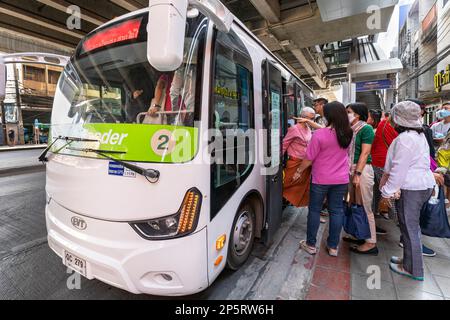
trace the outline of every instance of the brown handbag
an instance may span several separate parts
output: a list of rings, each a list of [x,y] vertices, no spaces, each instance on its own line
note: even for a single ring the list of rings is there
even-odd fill
[[[355,187],[356,186],[352,183],[350,183],[349,186],[348,203],[350,204],[363,205],[361,190],[359,186]]]
[[[379,213],[389,213],[389,207],[386,202],[382,201],[381,199],[378,204],[378,209]]]
[[[378,207],[379,213],[389,213],[389,207],[385,202],[381,201],[382,199],[379,200]],[[381,189],[386,183],[389,178],[389,174],[387,173],[383,173],[381,180],[379,184],[379,188]]]

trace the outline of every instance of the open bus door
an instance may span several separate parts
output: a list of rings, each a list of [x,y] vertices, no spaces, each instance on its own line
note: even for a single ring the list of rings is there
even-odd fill
[[[266,60],[263,64],[263,103],[264,127],[267,131],[266,151],[265,154],[270,160],[266,164],[266,201],[265,205],[266,211],[266,230],[263,243],[268,244],[272,242],[274,235],[281,223],[282,217],[282,165],[281,156],[282,112],[282,103],[283,99],[282,84],[282,77],[281,73],[270,61]]]

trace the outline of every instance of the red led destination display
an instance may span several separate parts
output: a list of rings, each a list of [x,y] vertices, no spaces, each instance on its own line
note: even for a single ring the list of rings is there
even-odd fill
[[[101,31],[95,34],[91,37],[86,40],[83,44],[83,48],[84,52],[87,52],[117,43],[137,39],[139,34],[140,27],[142,22],[142,18],[123,22],[119,24]]]

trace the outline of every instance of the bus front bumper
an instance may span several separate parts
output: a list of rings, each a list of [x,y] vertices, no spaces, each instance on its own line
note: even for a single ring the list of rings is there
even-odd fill
[[[74,213],[51,200],[46,207],[46,218],[49,247],[65,262],[66,253],[83,260],[83,270],[84,276],[89,279],[95,279],[136,294],[142,293],[146,294],[170,296],[178,296],[192,294],[206,289],[208,285],[206,245],[207,241],[206,228],[186,237],[161,241],[151,241],[141,238],[127,222],[113,222],[89,218]],[[83,220],[85,229],[79,230],[72,223],[74,217]]]

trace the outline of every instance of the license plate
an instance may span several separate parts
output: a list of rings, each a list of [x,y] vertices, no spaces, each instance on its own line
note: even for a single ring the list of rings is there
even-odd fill
[[[64,265],[65,265],[70,268],[79,273],[85,277],[87,277],[86,272],[86,261],[71,253],[67,251],[64,251]]]

